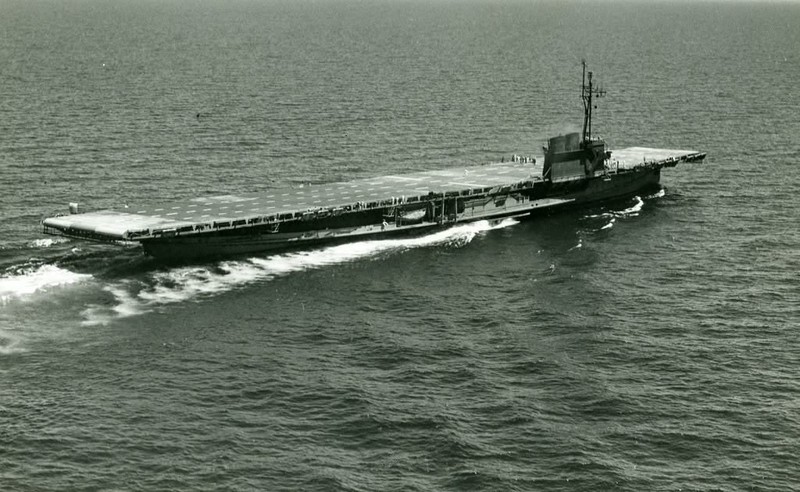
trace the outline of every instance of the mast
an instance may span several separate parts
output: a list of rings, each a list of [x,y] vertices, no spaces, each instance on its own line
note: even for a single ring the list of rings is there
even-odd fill
[[[582,139],[585,143],[591,140],[591,120],[593,107],[592,102],[593,96],[602,97],[605,93],[605,91],[593,88],[593,83],[592,78],[593,74],[590,70],[588,73],[588,86],[587,83],[587,77],[586,64],[585,60],[582,61],[583,74],[581,92],[581,97],[584,107],[584,119]]]

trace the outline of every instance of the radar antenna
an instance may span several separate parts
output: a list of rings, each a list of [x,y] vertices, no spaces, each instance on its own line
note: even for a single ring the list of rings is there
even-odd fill
[[[592,74],[591,70],[588,73],[588,85],[587,81],[586,60],[582,60],[583,74],[581,97],[584,107],[584,121],[582,138],[585,143],[591,140],[591,122],[593,105],[592,104],[593,96],[600,97],[605,96],[605,91],[601,89],[597,89],[593,87]]]

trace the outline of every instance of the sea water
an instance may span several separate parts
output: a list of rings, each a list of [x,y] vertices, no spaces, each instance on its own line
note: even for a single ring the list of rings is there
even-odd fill
[[[796,3],[394,1],[37,1],[5,0],[0,7],[0,490],[796,490],[800,485],[800,381],[798,377],[800,130],[796,89],[800,71],[800,6]],[[604,136],[611,147],[644,146],[707,151],[708,159],[663,170],[662,190],[607,205],[524,221],[468,224],[428,235],[183,264],[161,264],[132,246],[95,244],[44,236],[38,221],[77,202],[82,209],[119,208],[173,199],[255,191],[489,162],[514,154],[537,155],[548,136],[581,129],[581,59],[606,91],[594,112],[594,134]]]

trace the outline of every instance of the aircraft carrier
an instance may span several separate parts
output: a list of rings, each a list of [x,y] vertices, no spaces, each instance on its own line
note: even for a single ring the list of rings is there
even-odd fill
[[[634,147],[607,151],[603,139],[591,136],[592,98],[603,93],[593,87],[591,71],[586,74],[585,66],[581,97],[584,103],[584,132],[550,138],[541,157],[512,156],[508,161],[465,168],[437,170],[294,188],[279,188],[260,193],[203,197],[156,205],[78,213],[76,205],[70,208],[73,213],[43,219],[44,233],[94,241],[140,243],[146,252],[154,256],[176,259],[246,254],[272,249],[418,232],[464,222],[526,216],[535,211],[580,205],[630,196],[644,189],[658,186],[662,169],[682,163],[703,160],[706,153],[689,150]]]

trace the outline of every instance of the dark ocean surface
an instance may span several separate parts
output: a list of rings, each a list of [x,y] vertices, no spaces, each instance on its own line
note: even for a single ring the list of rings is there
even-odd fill
[[[710,3],[446,1],[1,0],[0,5],[0,491],[76,490],[469,490],[800,491],[800,97],[800,3]],[[608,93],[598,101],[594,129],[613,147],[644,146],[708,151],[708,160],[664,170],[662,191],[618,203],[490,228],[481,222],[425,236],[184,265],[161,264],[134,248],[58,239],[41,234],[39,220],[76,202],[89,209],[343,180],[489,162],[514,154],[537,154],[547,137],[580,128],[582,112],[579,96],[582,57]]]

